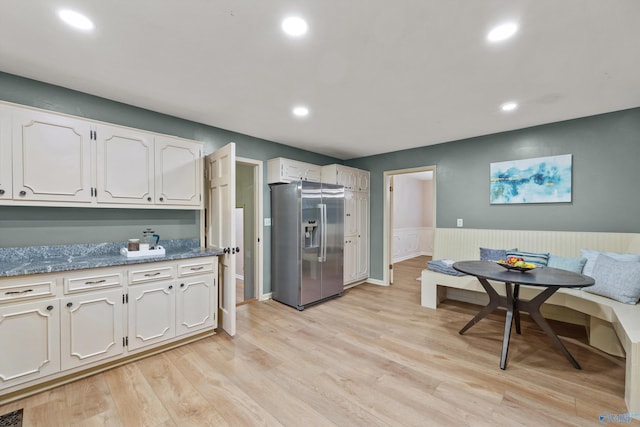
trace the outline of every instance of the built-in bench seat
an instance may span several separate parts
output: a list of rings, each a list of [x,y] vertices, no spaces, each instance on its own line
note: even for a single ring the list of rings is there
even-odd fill
[[[544,317],[585,325],[591,345],[610,354],[626,357],[625,400],[630,414],[640,414],[640,305],[626,304],[578,289],[560,289],[541,307]],[[454,229],[439,228],[435,230],[433,259],[448,259],[456,261],[479,259],[479,248],[506,249],[513,248],[533,252],[545,252],[564,257],[579,257],[581,249],[626,253],[640,253],[640,233],[600,233],[500,230]],[[483,304],[489,300],[478,279],[472,276],[452,276],[425,269],[421,275],[421,305],[436,309],[440,301],[448,298]],[[520,286],[520,297],[530,299],[540,292],[540,288]],[[499,293],[505,295],[505,283],[490,282]]]

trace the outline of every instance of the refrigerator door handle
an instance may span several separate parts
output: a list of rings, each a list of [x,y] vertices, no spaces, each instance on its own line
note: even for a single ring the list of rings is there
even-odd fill
[[[321,229],[322,237],[322,262],[326,262],[327,260],[327,205],[322,203],[322,231]]]
[[[319,235],[318,254],[317,258],[318,262],[323,262],[323,250],[325,242],[325,236],[324,231],[325,227],[324,218],[324,204],[319,203],[315,206],[319,209],[319,222],[317,231]]]

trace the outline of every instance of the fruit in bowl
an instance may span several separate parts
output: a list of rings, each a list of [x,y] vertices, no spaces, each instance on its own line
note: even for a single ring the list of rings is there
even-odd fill
[[[497,263],[507,268],[530,269],[536,268],[536,265],[532,263],[526,262],[523,258],[519,257],[510,256],[505,260],[498,260]]]

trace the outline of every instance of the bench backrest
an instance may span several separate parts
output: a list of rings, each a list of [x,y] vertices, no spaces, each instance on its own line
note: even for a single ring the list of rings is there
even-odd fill
[[[536,252],[547,252],[557,256],[570,257],[579,257],[581,249],[587,249],[625,253],[640,253],[640,233],[612,233],[590,232],[552,231],[502,230],[486,229],[445,228],[435,229],[433,259],[451,259],[457,261],[479,259],[479,248],[506,249],[516,248],[521,251]]]

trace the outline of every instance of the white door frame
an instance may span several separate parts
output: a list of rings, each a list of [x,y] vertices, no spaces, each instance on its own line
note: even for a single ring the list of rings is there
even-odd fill
[[[263,277],[264,265],[264,256],[263,219],[263,161],[251,159],[243,157],[236,157],[236,164],[239,163],[254,166],[254,202],[256,207],[254,228],[256,237],[255,247],[254,270],[256,276],[254,283],[256,284],[255,295],[256,299],[260,301],[267,299],[263,297],[264,287]]]
[[[389,184],[392,176],[411,173],[429,171],[433,171],[433,201],[432,199],[434,228],[435,230],[436,218],[436,165],[426,166],[399,170],[385,171],[383,179],[384,187],[384,201],[383,224],[383,278],[382,283],[389,286],[392,273],[390,267],[392,264],[393,255],[391,251],[392,241],[390,234],[393,228],[392,224],[391,199],[391,193]]]

